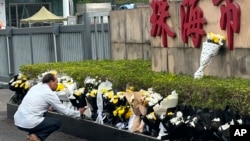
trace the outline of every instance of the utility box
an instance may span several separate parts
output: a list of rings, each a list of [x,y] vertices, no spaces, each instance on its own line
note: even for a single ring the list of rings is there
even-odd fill
[[[68,20],[67,23],[68,21],[67,25],[75,25],[77,22],[77,17],[75,16],[68,16]]]

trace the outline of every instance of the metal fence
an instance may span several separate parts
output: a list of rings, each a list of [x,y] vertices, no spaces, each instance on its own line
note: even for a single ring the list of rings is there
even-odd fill
[[[44,27],[18,28],[14,28],[8,27],[4,30],[0,30],[0,82],[8,82],[10,78],[14,75],[19,73],[19,68],[21,65],[48,62],[60,62],[75,61],[88,60],[107,59],[111,59],[110,34],[109,24],[103,22],[103,17],[109,17],[109,12],[99,12],[97,13],[93,12],[83,14],[82,18],[83,24],[69,25],[64,25],[54,24],[50,26]]]

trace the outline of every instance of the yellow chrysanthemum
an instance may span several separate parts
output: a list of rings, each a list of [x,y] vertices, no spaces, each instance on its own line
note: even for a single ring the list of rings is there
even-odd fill
[[[56,90],[57,91],[61,91],[65,88],[64,84],[60,83],[59,82]]]
[[[19,73],[17,77],[17,79],[22,80],[27,80],[27,76],[21,73]]]
[[[207,37],[215,43],[218,44],[222,38],[223,41],[227,40],[226,39],[226,37],[219,34],[215,34],[211,32],[209,33],[208,33]]]
[[[127,112],[125,114],[125,119],[129,119],[133,114],[133,113],[132,109],[128,107],[129,108]]]
[[[111,98],[110,102],[114,103],[112,104],[117,104],[119,101],[120,100],[124,99],[125,95],[124,96],[124,92],[119,92]]]
[[[125,107],[124,106],[120,107],[120,109],[118,111],[118,116],[121,117],[124,115],[125,111]]]
[[[146,114],[147,119],[156,120],[157,119],[154,112],[149,113],[147,116]]]
[[[107,92],[103,93],[105,96],[106,97],[109,99],[112,99],[114,96],[114,92],[112,91],[105,91]]]
[[[57,75],[57,71],[55,70],[50,70],[49,73],[53,73],[51,74]]]
[[[21,82],[23,83],[20,83],[19,88],[24,88],[25,84],[25,82]]]
[[[119,106],[121,107],[117,107],[113,112],[113,115],[116,116],[120,117],[124,116],[125,112],[126,112],[126,108],[128,107],[125,106]],[[126,116],[129,116],[129,112],[128,115]]]
[[[116,118],[117,114],[117,110],[114,110],[113,113],[113,114]]]
[[[93,90],[92,89],[88,95],[92,97],[96,97],[98,90],[94,89]]]
[[[22,82],[22,80],[18,80],[13,83],[14,87],[17,87],[15,88],[19,87],[19,86]]]
[[[103,94],[108,92],[108,89],[106,88],[102,88],[101,91]]]
[[[27,80],[25,83],[24,89],[26,90],[30,88],[30,84]]]
[[[74,93],[76,96],[80,96],[84,91],[85,88],[80,88],[76,90],[75,89]]]
[[[113,104],[117,104],[119,100],[118,98],[112,98],[111,101]]]
[[[131,86],[125,90],[127,91],[125,92],[133,92],[134,91],[134,87],[132,86]]]
[[[210,37],[213,41],[215,43],[219,43],[219,39],[217,35],[213,33],[210,33]]]
[[[174,113],[172,112],[168,112],[167,115],[170,116],[174,115]]]
[[[115,116],[118,116],[118,112],[121,108],[122,107],[117,107],[113,112],[114,117]]]

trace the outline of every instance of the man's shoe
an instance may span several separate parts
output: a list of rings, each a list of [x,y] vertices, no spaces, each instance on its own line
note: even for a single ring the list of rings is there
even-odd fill
[[[41,139],[34,134],[31,134],[27,136],[27,141],[41,141]]]

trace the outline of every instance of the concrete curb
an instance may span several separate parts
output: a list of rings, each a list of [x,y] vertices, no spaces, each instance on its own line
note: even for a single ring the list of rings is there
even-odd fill
[[[98,141],[102,140],[113,141],[126,141],[130,140],[135,141],[159,141],[158,139],[154,137],[148,136],[138,133],[132,133],[128,131],[124,130],[120,130],[114,127],[112,127],[108,125],[104,125],[96,123],[94,121],[82,119],[76,119],[58,114],[59,113],[48,112],[46,116],[55,117],[62,121],[62,125],[60,129],[61,132],[78,137],[84,139],[86,139],[92,141]],[[18,105],[7,103],[7,118],[12,119],[14,114],[17,109]]]
[[[4,82],[0,82],[0,89],[8,89],[9,88],[8,83]]]

